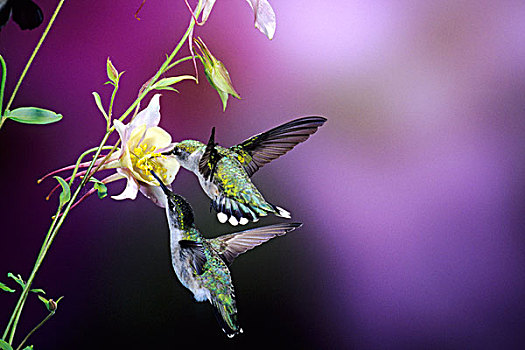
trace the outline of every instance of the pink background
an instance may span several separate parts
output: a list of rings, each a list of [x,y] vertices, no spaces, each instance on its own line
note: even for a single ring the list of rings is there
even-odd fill
[[[231,99],[224,114],[217,94],[204,80],[198,85],[188,82],[179,85],[180,94],[166,92],[161,99],[162,126],[177,140],[192,138],[206,141],[212,126],[216,126],[216,141],[228,147],[252,135],[302,115],[325,115],[329,121],[308,141],[258,172],[253,179],[269,201],[288,209],[304,227],[242,256],[232,266],[243,335],[229,341],[220,331],[209,304],[197,304],[177,280],[171,268],[167,228],[163,212],[144,198],[122,202],[92,197],[72,212],[57,238],[33,286],[46,289],[49,297],[65,296],[56,315],[28,341],[38,349],[92,349],[97,347],[144,348],[178,347],[193,341],[197,346],[234,347],[258,346],[307,348],[404,349],[520,348],[525,340],[524,198],[525,192],[525,3],[521,1],[271,1],[277,16],[277,30],[273,42],[253,28],[253,15],[245,1],[219,0],[206,25],[196,31],[228,69],[242,100]],[[32,105],[52,109],[64,115],[62,122],[47,126],[28,126],[7,122],[0,132],[1,199],[0,281],[15,286],[6,276],[9,271],[28,276],[57,204],[56,196],[47,203],[44,198],[55,183],[51,180],[37,186],[36,180],[49,171],[73,163],[81,152],[98,144],[105,126],[90,93],[97,90],[107,102],[111,91],[104,83],[107,56],[125,73],[114,110],[123,112],[182,35],[190,17],[182,1],[148,1],[140,13],[140,22],[133,17],[141,1],[67,1],[15,99],[14,107]],[[0,52],[8,64],[8,97],[44,27],[23,32],[11,21],[0,33]],[[193,204],[198,228],[209,238],[235,229],[220,225],[208,211],[209,203],[193,175],[182,169],[173,186]],[[17,341],[47,314],[35,296],[28,301],[19,329]],[[16,301],[16,294],[0,294],[0,324],[3,330]],[[47,23],[58,1],[38,0]],[[192,63],[187,63],[172,74],[192,74]],[[110,195],[121,193],[123,182],[109,186]],[[260,225],[283,221],[275,217],[260,221]]]

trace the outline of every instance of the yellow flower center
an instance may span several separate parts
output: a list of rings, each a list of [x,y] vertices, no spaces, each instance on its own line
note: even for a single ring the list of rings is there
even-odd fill
[[[153,146],[149,148],[147,144],[144,143],[134,148],[132,152],[130,152],[132,164],[133,168],[143,176],[144,178],[154,182],[156,182],[155,178],[151,175],[151,171],[154,171],[161,179],[166,180],[167,176],[167,172],[166,168],[161,165],[158,161],[160,159],[166,159],[168,158],[160,153],[156,152],[157,146]]]

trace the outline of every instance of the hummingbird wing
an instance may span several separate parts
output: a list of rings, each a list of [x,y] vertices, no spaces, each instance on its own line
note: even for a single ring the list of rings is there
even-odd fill
[[[199,171],[203,176],[204,178],[208,180],[212,178],[216,168],[217,163],[221,157],[216,148],[216,144],[214,140],[215,128],[213,126],[210,138],[208,142],[204,153],[201,158],[199,162]]]
[[[191,262],[193,267],[198,275],[204,274],[204,266],[207,260],[204,251],[202,243],[190,240],[180,240],[179,244],[181,247],[181,253],[185,258],[189,258]]]
[[[278,224],[261,227],[221,236],[214,239],[210,240],[211,245],[226,263],[230,265],[237,256],[262,244],[275,237],[281,236],[300,227],[303,223],[281,223],[283,224]]]
[[[308,139],[321,126],[326,122],[326,118],[319,116],[310,116],[296,119],[254,136],[235,146],[231,146],[230,150],[237,153],[240,161],[249,176],[251,176],[261,167],[267,163],[285,154],[298,144]]]

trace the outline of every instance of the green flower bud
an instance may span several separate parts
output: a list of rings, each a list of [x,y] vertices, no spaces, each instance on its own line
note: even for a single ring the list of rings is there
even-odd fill
[[[221,99],[224,111],[226,108],[227,102],[229,95],[231,95],[239,99],[241,98],[234,88],[227,70],[223,63],[215,58],[201,39],[193,39],[200,52],[199,58],[203,64],[206,76],[210,84],[218,93]]]

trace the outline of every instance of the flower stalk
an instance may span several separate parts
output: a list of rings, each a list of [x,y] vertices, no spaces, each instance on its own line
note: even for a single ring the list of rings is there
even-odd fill
[[[9,110],[14,99],[22,82],[34,59],[51,28],[59,12],[65,1],[66,0],[60,0],[51,18],[40,39],[32,53],[23,71],[20,76],[8,102],[6,106],[5,110]],[[0,107],[0,112],[3,116],[0,119],[0,130],[4,123],[7,118],[3,114],[3,111]],[[5,63],[2,58],[3,74],[5,73]],[[3,76],[2,83],[2,91],[4,82],[5,84],[5,79]],[[3,99],[3,90],[0,94]]]
[[[12,344],[14,339],[21,314],[33,282],[50,248],[52,243],[67,217],[70,211],[75,204],[80,192],[88,182],[92,176],[108,159],[116,149],[118,143],[113,146],[105,146],[110,136],[115,130],[115,123],[110,128],[108,123],[105,134],[97,147],[84,152],[79,158],[74,168],[72,177],[69,184],[71,185],[76,175],[84,157],[91,153],[95,152],[92,159],[86,169],[80,183],[72,194],[71,197],[64,206],[59,205],[56,213],[53,217],[52,221],[30,275],[25,285],[3,334],[2,339]],[[177,64],[191,59],[191,57],[187,57],[171,63],[184,44],[192,32],[195,25],[194,19],[192,17],[186,31],[176,46],[155,74],[141,91],[135,100],[129,107],[117,120],[121,122],[135,110],[137,109],[140,103],[151,90],[153,85],[159,80],[160,76]],[[27,64],[16,86],[6,107],[7,110],[10,107],[16,93],[35,56],[48,33],[65,0],[60,1],[51,19]],[[110,152],[105,157],[102,162],[98,163],[102,151],[111,148]],[[2,87],[5,82],[5,64],[2,60]],[[196,16],[198,16],[202,8],[202,0],[199,0],[196,11]],[[26,338],[26,339],[44,323],[42,321]],[[111,100],[112,103],[117,88],[116,85]],[[4,121],[3,117],[0,122],[0,128]],[[112,104],[110,110],[110,116],[112,111]]]

